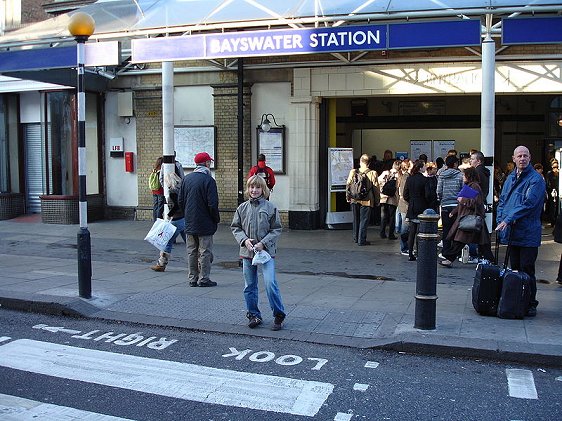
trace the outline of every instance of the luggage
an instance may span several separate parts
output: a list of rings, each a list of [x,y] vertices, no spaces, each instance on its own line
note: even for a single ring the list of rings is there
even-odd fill
[[[497,310],[497,316],[506,319],[523,319],[528,310],[531,296],[530,289],[530,279],[529,275],[523,272],[505,269],[503,276],[501,294]]]
[[[501,268],[496,265],[479,263],[476,269],[472,291],[472,301],[474,309],[481,315],[490,316],[497,316],[498,306],[502,289],[502,285]]]

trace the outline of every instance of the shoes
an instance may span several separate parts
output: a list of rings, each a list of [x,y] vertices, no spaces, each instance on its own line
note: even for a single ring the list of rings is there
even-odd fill
[[[532,306],[528,308],[526,315],[528,317],[535,317],[537,314],[537,310],[535,306]]]
[[[392,240],[396,240],[397,238],[396,236],[392,235],[387,237],[389,238],[387,239]]]
[[[164,272],[166,267],[165,266],[161,266],[157,264],[149,268],[153,270],[153,271],[160,272]]]
[[[479,259],[476,257],[472,257],[468,259],[467,264],[477,264],[479,263]]]
[[[380,238],[383,239],[387,238],[387,237],[386,233],[382,232],[380,234]]]
[[[409,256],[409,259],[407,260],[412,261],[416,261],[416,257],[414,256]]]
[[[440,254],[439,252],[438,257],[438,258],[442,259],[446,259],[441,252]]]
[[[210,280],[206,282],[199,282],[197,285],[200,287],[212,287],[217,286],[217,282],[211,281]]]
[[[562,285],[562,280],[557,280],[556,282],[561,285]]]
[[[437,245],[437,247],[442,248],[443,246],[443,242],[441,239]]]
[[[371,245],[371,242],[367,241],[363,242],[365,243],[357,243],[358,246],[366,246]]]
[[[196,282],[189,282],[189,286],[192,287],[197,287],[198,285],[199,284],[195,281]]]
[[[453,264],[453,262],[446,259],[445,260],[439,261],[439,264],[445,267],[452,268]]]
[[[408,251],[401,251],[400,254],[405,256],[409,256],[409,255]]]
[[[273,326],[272,324],[271,330],[276,331],[278,331],[282,329],[282,324],[284,320],[285,316],[276,315],[274,319]]]
[[[250,316],[249,318],[248,327],[250,328],[254,328],[258,326],[262,323],[262,319],[256,316]]]

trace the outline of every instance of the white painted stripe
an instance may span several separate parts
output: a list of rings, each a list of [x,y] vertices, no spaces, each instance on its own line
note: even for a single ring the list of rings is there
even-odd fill
[[[366,363],[364,367],[367,368],[376,368],[380,365],[379,362],[370,361]]]
[[[509,396],[511,397],[525,399],[538,399],[537,393],[532,372],[530,370],[518,369],[506,369],[506,373],[508,382]]]
[[[58,421],[62,420],[69,421],[83,421],[128,421],[128,419],[110,416],[63,406],[53,405],[9,395],[0,394],[0,419],[7,421],[35,421],[39,420],[44,421]]]
[[[554,379],[557,381],[562,381],[562,376],[559,376]]]
[[[352,419],[353,415],[353,414],[344,413],[338,412],[334,418],[334,421],[349,421]]]
[[[366,384],[355,383],[353,387],[353,390],[357,391],[361,391],[363,392],[367,390],[369,386],[370,385]]]
[[[0,338],[0,342],[4,342],[10,340],[11,338],[12,337],[3,336],[1,337]]]
[[[63,378],[116,387],[193,401],[308,416],[315,416],[334,388],[333,384],[214,368],[182,363],[80,348],[57,344],[24,339],[20,339],[9,343],[0,347],[0,365],[16,369]]]

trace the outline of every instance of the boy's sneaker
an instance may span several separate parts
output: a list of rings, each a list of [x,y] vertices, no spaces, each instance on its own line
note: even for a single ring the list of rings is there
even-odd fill
[[[400,254],[405,256],[409,256],[409,252],[407,251],[401,251]]]
[[[262,319],[256,316],[250,316],[249,319],[248,327],[253,328],[257,327],[258,326],[262,323]]]
[[[479,261],[478,257],[470,257],[467,262],[467,264],[478,264],[479,262]]]
[[[274,319],[274,322],[271,328],[271,330],[276,331],[278,331],[282,329],[282,324],[284,320],[285,317],[283,316],[276,315]]]

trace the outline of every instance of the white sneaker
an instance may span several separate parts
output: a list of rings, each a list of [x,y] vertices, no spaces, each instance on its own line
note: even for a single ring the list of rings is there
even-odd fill
[[[409,253],[406,251],[407,252],[401,251],[400,254],[405,256],[409,256]]]
[[[467,264],[477,264],[479,263],[479,259],[477,258],[469,258],[467,262]]]
[[[443,260],[446,259],[442,254],[443,253],[439,253],[438,256],[438,258],[443,259]]]
[[[443,242],[441,239],[437,245],[437,247],[442,248],[443,246]]]

